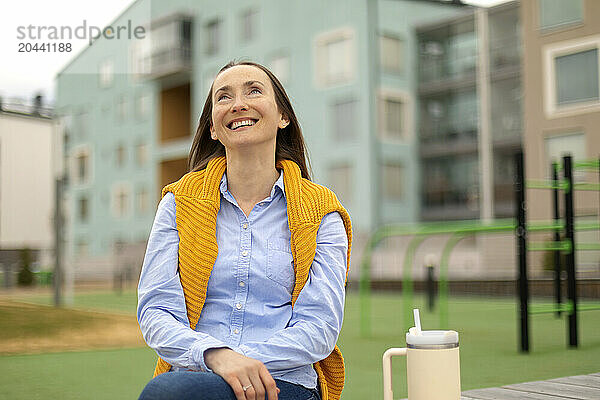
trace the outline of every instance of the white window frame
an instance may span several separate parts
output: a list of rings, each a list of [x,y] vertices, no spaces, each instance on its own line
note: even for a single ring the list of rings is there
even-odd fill
[[[407,143],[412,141],[414,137],[414,111],[413,113],[414,103],[411,95],[409,92],[386,88],[383,88],[378,91],[377,98],[377,135],[380,141],[388,143]],[[404,122],[402,138],[396,139],[391,138],[392,133],[384,131],[385,122],[382,108],[385,99],[397,100],[403,103],[403,111],[402,120]]]
[[[279,53],[275,53],[270,56],[268,64],[270,69],[276,76],[283,85],[287,85],[290,81],[291,71],[291,55],[285,52],[281,52]],[[285,70],[283,73],[275,67],[275,61],[282,61],[288,64],[284,66]]]
[[[247,8],[241,12],[238,18],[240,28],[238,33],[241,44],[249,44],[254,42],[259,38],[260,21],[259,8]],[[246,18],[250,16],[250,22],[255,24],[251,27],[252,33],[252,37],[246,37],[244,32],[245,28]]]
[[[111,58],[107,58],[101,62],[98,67],[98,84],[100,88],[107,88],[112,86],[114,82],[114,62]]]
[[[405,38],[398,34],[384,31],[378,33],[379,59],[379,68],[385,73],[392,74],[401,75],[405,74],[405,69],[406,48],[407,44]],[[400,55],[399,64],[397,68],[393,67],[386,67],[383,63],[382,55],[381,53],[382,41],[385,38],[395,40],[398,42]]]
[[[404,162],[396,160],[382,160],[379,167],[382,186],[386,185],[383,172],[386,167],[389,166],[399,167],[401,176],[400,198],[395,198],[387,197],[385,194],[383,188],[381,191],[381,198],[387,203],[400,203],[406,201],[407,191],[406,189],[407,185],[407,168]]]
[[[350,27],[342,27],[334,30],[321,33],[316,36],[313,41],[313,55],[314,83],[317,88],[325,88],[344,85],[351,83],[355,80],[357,73],[357,64],[356,33],[354,28]],[[340,79],[336,80],[332,80],[327,76],[325,64],[327,60],[325,52],[328,45],[335,42],[349,39],[350,43],[349,50],[345,62],[348,67],[348,74]]]
[[[542,6],[541,1],[537,0],[537,11],[535,16],[537,20],[537,27],[539,31],[543,34],[549,33],[553,33],[560,30],[581,26],[585,23],[586,16],[585,15],[585,0],[582,0],[583,6],[583,12],[581,20],[575,20],[547,26],[542,26],[541,11],[542,13]]]
[[[557,105],[557,97],[555,61],[557,57],[575,54],[589,50],[598,49],[599,85],[600,83],[600,35],[595,35],[577,39],[560,42],[547,45],[542,48],[543,60],[544,100],[544,110],[547,118],[558,118],[587,113],[600,111],[600,100],[591,101],[565,105]]]
[[[88,185],[93,181],[93,171],[92,150],[90,144],[82,144],[73,148],[71,152],[71,177],[70,181],[74,184],[83,186]],[[79,167],[78,162],[78,158],[82,155],[87,156],[87,164],[86,166],[87,176],[80,179],[78,169]]]
[[[111,187],[111,211],[114,218],[120,219],[124,219],[131,215],[133,202],[132,187],[130,183],[124,181],[122,182],[115,182]],[[121,212],[118,207],[118,196],[122,193],[126,193],[127,197],[125,205],[125,209]]]
[[[132,39],[129,49],[128,58],[130,81],[133,83],[137,82],[143,77],[151,73],[151,65],[150,61],[151,53],[151,41],[148,27],[146,27],[146,34],[144,38],[140,39]]]
[[[150,209],[150,192],[146,186],[139,186],[136,191],[135,196],[135,210],[137,214],[143,215],[147,214]]]

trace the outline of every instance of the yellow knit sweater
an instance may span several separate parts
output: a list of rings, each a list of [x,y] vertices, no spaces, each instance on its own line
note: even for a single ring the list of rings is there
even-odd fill
[[[226,157],[218,157],[211,160],[204,170],[188,173],[178,181],[163,188],[162,195],[171,192],[175,195],[176,209],[176,221],[179,237],[179,272],[185,298],[190,327],[195,329],[205,301],[209,279],[218,251],[216,239],[216,220],[220,205],[220,194],[219,185],[226,168]],[[328,213],[336,211],[341,215],[348,237],[348,250],[347,259],[349,264],[352,236],[351,222],[348,214],[331,191],[326,188],[301,177],[300,168],[291,160],[282,160],[275,166],[284,171],[284,181],[287,203],[288,224],[291,232],[291,246],[295,269],[295,284],[292,294],[292,308],[308,278],[310,268],[316,252],[316,235],[322,219]],[[336,345],[334,350],[326,359],[313,364],[319,378],[322,400],[336,400],[340,398],[344,383],[344,367],[343,358],[339,349]],[[153,376],[169,371],[172,366],[159,357]]]

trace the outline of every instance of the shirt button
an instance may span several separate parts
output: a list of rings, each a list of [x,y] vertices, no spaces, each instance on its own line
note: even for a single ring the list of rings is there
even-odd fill
[[[248,251],[244,250],[242,253],[243,256],[247,256],[248,255]]]
[[[242,304],[241,303],[237,303],[235,307],[239,310],[242,308]]]
[[[234,328],[234,332],[233,330],[234,334],[239,334],[239,330],[236,328],[235,330]]]
[[[240,280],[239,285],[240,287],[244,287],[245,286],[245,282],[241,281]]]
[[[246,223],[243,224],[243,229],[247,229],[248,228],[248,224]]]

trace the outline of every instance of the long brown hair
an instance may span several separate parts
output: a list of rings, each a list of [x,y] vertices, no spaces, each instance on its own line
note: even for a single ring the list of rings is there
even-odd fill
[[[264,71],[270,79],[274,90],[276,103],[280,112],[289,119],[289,123],[284,129],[277,129],[275,157],[276,162],[285,159],[294,161],[299,166],[302,177],[310,180],[312,176],[309,172],[310,164],[307,154],[301,129],[289,99],[281,83],[271,71],[262,65],[248,61],[231,61],[221,69],[217,75],[226,70],[235,66],[244,65],[254,66]],[[188,157],[188,165],[189,171],[197,171],[205,168],[210,160],[219,156],[225,156],[225,148],[220,141],[212,139],[210,133],[212,114],[213,81],[204,106]]]

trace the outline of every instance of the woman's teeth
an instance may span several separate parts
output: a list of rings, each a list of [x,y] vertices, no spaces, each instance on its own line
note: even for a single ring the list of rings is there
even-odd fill
[[[245,126],[251,126],[255,124],[255,121],[248,119],[246,120],[236,121],[232,123],[230,128],[231,130],[235,130],[240,127]]]

